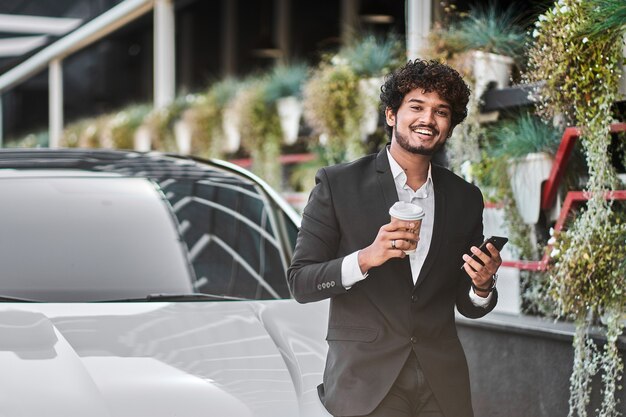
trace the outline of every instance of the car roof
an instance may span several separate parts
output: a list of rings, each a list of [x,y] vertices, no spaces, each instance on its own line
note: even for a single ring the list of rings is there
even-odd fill
[[[245,186],[258,186],[269,196],[296,225],[300,226],[300,216],[280,195],[261,179],[250,172],[229,162],[212,159],[207,159],[156,152],[140,152],[123,150],[63,148],[59,149],[37,148],[33,149],[0,149],[0,177],[51,176],[137,176],[149,178],[159,184],[170,179],[183,179],[194,180],[209,179]]]

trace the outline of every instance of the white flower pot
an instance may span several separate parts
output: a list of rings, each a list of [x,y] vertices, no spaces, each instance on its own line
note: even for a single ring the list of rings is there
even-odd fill
[[[140,126],[136,131],[134,135],[134,150],[141,152],[147,152],[151,150],[151,136],[150,129],[146,126]]]
[[[288,145],[295,143],[298,137],[298,134],[303,107],[302,103],[296,96],[289,96],[277,100],[276,105],[280,120],[284,143]]]
[[[359,79],[359,91],[363,105],[363,115],[360,127],[362,140],[365,141],[367,136],[375,132],[378,126],[379,112],[380,89],[383,82],[383,77],[372,77],[372,78]]]
[[[222,125],[225,138],[223,150],[227,153],[231,153],[235,152],[239,149],[241,141],[241,136],[239,130],[240,117],[233,107],[226,107],[223,112],[223,116]]]
[[[551,156],[545,153],[531,153],[522,158],[512,160],[509,169],[510,180],[512,189],[517,206],[524,223],[529,224],[534,224],[538,223],[541,206],[542,183],[549,178],[552,167],[552,160]]]
[[[189,155],[191,152],[192,130],[190,125],[183,119],[182,119],[175,122],[174,127],[175,140],[177,145],[178,151],[181,155]]]
[[[480,98],[487,88],[490,83],[495,83],[498,88],[503,88],[510,85],[510,81],[511,71],[514,61],[511,57],[478,51],[471,52],[472,60],[472,71],[475,82],[474,92],[475,97]]]

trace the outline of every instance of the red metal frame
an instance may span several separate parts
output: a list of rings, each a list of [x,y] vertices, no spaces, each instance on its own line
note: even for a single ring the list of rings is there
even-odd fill
[[[541,209],[546,210],[550,208],[554,203],[560,183],[563,177],[567,164],[568,163],[576,141],[581,133],[579,127],[567,127],[565,131],[558,149],[555,158],[550,175],[542,190]],[[610,132],[614,133],[626,131],[626,123],[617,123],[611,125]]]
[[[558,190],[561,181],[570,158],[576,141],[581,134],[581,130],[577,127],[568,127],[565,130],[554,161],[549,178],[545,183],[542,189],[541,210],[548,210],[554,203]],[[567,218],[575,203],[580,203],[589,199],[586,193],[582,191],[570,191],[567,194],[554,229],[556,233],[561,231]],[[503,261],[502,266],[511,267],[523,270],[543,271],[547,268],[552,248],[552,244],[546,246],[543,257],[540,261]],[[611,191],[605,195],[605,199],[622,200],[626,200],[626,190]],[[626,123],[617,123],[611,125],[609,132],[614,133],[626,131]]]
[[[586,192],[580,191],[570,191],[567,194],[554,229],[556,234],[561,231],[568,216],[574,205],[574,204],[589,200],[589,196]],[[517,268],[521,270],[542,271],[547,269],[548,263],[550,258],[550,254],[552,250],[552,245],[548,244],[545,249],[543,257],[540,261],[503,261],[501,266]],[[626,200],[626,190],[618,190],[606,193],[605,199],[610,200]]]

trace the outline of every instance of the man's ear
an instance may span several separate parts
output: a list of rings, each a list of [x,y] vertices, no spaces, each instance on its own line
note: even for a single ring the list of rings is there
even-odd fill
[[[385,110],[386,121],[389,126],[391,127],[395,126],[396,115],[390,107],[387,107]]]

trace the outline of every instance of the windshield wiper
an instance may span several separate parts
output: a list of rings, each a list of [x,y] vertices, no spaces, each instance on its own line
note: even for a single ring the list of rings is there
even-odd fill
[[[0,302],[17,302],[36,303],[40,303],[43,301],[37,300],[24,298],[1,295],[0,296]]]
[[[199,293],[193,293],[173,294],[161,293],[159,294],[149,294],[145,297],[141,297],[122,299],[118,299],[95,301],[96,302],[182,302],[205,301],[242,301],[247,299],[222,295]]]

